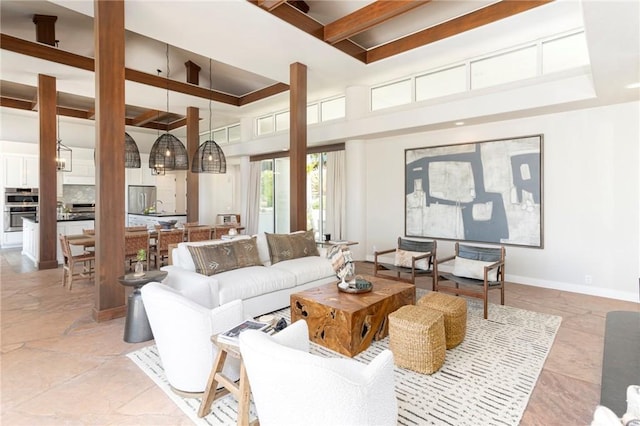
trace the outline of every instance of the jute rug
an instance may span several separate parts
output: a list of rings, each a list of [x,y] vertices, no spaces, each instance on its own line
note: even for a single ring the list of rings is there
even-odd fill
[[[489,320],[483,320],[481,300],[468,300],[468,319],[466,339],[457,347],[447,351],[445,363],[439,371],[431,375],[425,375],[396,367],[396,390],[399,408],[398,425],[518,425],[532,392],[561,322],[560,317],[510,307],[491,304],[489,308]],[[127,354],[197,425],[236,425],[237,403],[231,394],[214,402],[211,413],[203,419],[197,417],[200,399],[182,398],[171,391],[165,377],[155,344]],[[379,352],[388,347],[388,337],[374,343],[364,352],[353,358],[368,364]],[[324,357],[341,357],[343,356],[313,343],[311,352]],[[289,321],[289,308],[275,313]],[[251,409],[251,419],[258,417],[252,402]],[[418,298],[426,291],[418,289]]]

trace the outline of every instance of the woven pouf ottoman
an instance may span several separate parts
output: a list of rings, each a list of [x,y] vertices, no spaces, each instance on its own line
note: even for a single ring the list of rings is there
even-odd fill
[[[432,292],[419,299],[416,305],[420,307],[425,307],[442,312],[444,316],[444,324],[446,340],[446,348],[450,349],[455,347],[463,341],[466,333],[467,315],[467,303],[464,298],[437,292]]]
[[[444,327],[444,316],[440,311],[423,308],[412,305],[405,305],[389,315],[389,347],[393,353],[395,365],[425,374],[431,374],[438,370],[444,363],[446,352],[446,343]]]

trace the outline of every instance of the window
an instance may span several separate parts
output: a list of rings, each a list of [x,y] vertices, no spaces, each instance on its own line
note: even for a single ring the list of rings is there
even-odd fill
[[[290,233],[290,199],[289,186],[290,180],[289,157],[261,160],[260,202],[259,231],[282,233]],[[313,153],[307,155],[307,170],[306,181],[307,229],[313,229],[318,240],[323,233],[326,225],[326,185],[327,153]]]
[[[410,78],[405,80],[376,87],[371,90],[371,111],[410,103],[412,100],[412,83]]]
[[[537,45],[531,46],[476,61],[471,63],[471,89],[478,89],[523,79],[534,77],[537,75]]]
[[[228,129],[224,128],[223,129],[217,130],[213,132],[213,138],[215,142],[219,144],[226,143],[227,143],[227,130]]]
[[[462,92],[467,91],[466,76],[466,65],[461,65],[456,67],[442,70],[416,77],[416,101],[420,101]]]
[[[344,118],[346,115],[345,97],[341,97],[321,102],[321,121],[327,121],[340,118]]]
[[[319,122],[319,108],[318,104],[312,104],[307,106],[307,124],[315,124]]]
[[[542,70],[543,74],[559,71],[575,67],[589,64],[589,58],[586,40],[584,32],[575,34],[542,43]]]
[[[257,119],[257,134],[262,135],[274,132],[274,115],[269,115],[267,116],[261,117]]]
[[[275,130],[276,132],[286,130],[290,128],[290,115],[289,111],[285,111],[287,112],[283,112],[275,114],[275,120],[276,126]]]
[[[228,142],[239,142],[241,139],[240,126],[238,123],[237,125],[231,126],[228,127]]]

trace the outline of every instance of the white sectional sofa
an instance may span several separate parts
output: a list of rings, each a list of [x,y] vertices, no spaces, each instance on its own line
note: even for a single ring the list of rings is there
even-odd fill
[[[332,282],[338,282],[330,261],[325,256],[324,249],[319,249],[319,255],[299,257],[291,260],[283,260],[272,264],[267,237],[263,232],[255,237],[260,262],[260,266],[248,266],[217,273],[209,276],[196,272],[196,266],[188,246],[200,246],[229,243],[217,240],[179,244],[172,252],[172,265],[161,268],[169,274],[164,282],[187,297],[208,308],[213,308],[237,299],[242,299],[245,315],[254,317],[289,306],[290,302],[290,294]],[[301,232],[287,235],[301,235]],[[253,237],[241,236],[247,239]]]

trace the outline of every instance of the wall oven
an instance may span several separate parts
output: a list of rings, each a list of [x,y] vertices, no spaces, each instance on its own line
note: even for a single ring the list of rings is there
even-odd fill
[[[4,225],[4,232],[17,232],[23,230],[23,223],[22,219],[25,218],[36,220],[37,216],[37,206],[18,207],[5,206]]]
[[[5,188],[4,195],[4,232],[17,232],[23,229],[22,219],[25,218],[36,220],[38,213],[38,188]]]

